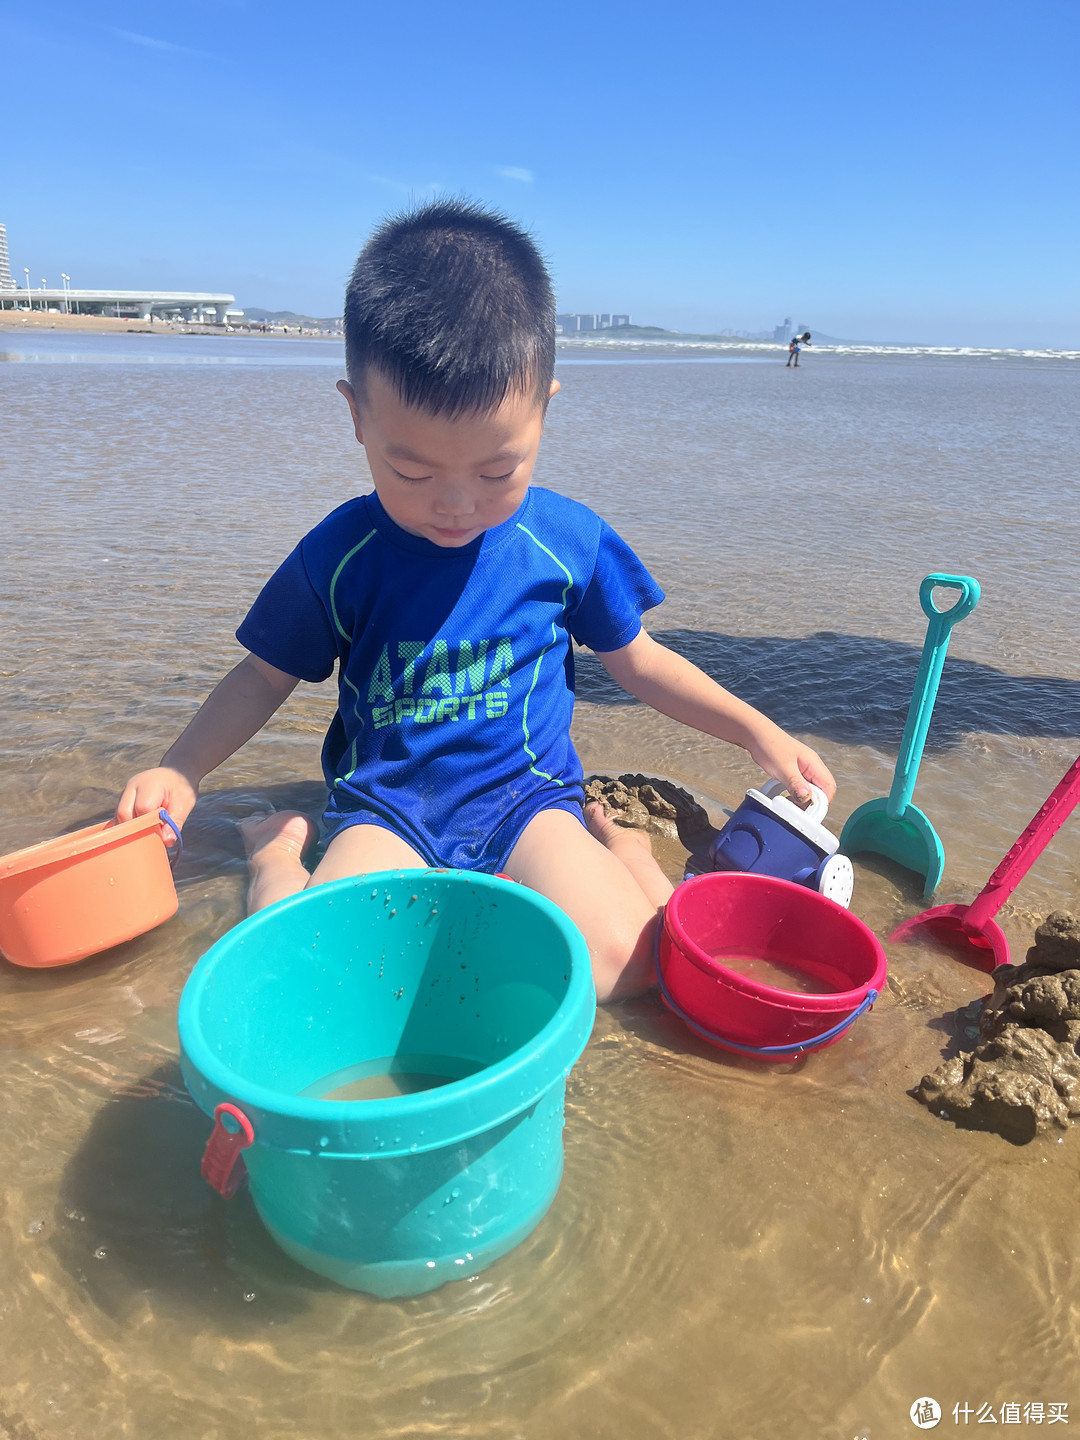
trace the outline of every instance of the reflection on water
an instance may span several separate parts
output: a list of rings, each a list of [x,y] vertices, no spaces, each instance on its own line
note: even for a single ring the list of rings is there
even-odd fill
[[[342,1291],[294,1265],[269,1241],[245,1193],[226,1204],[198,1176],[209,1123],[185,1096],[176,1061],[176,997],[197,957],[241,915],[244,862],[232,820],[259,805],[321,807],[318,748],[334,699],[327,686],[305,687],[256,741],[208,781],[177,869],[181,914],[151,934],[61,973],[0,968],[0,1355],[0,1432],[38,1440],[279,1436],[679,1437],[906,1435],[911,1402],[1072,1401],[1080,1329],[1076,1255],[1077,1136],[1013,1148],[994,1136],[958,1132],[912,1101],[906,1091],[969,1036],[987,977],[922,944],[889,947],[889,989],[838,1044],[790,1065],[766,1066],[712,1050],[651,998],[607,1009],[568,1085],[565,1183],[551,1214],[520,1248],[480,1276],[413,1300],[383,1303]],[[917,584],[932,569],[976,574],[984,600],[955,633],[915,798],[941,833],[948,863],[938,902],[970,900],[1080,747],[1078,373],[1064,361],[810,356],[797,376],[780,365],[565,365],[537,478],[597,506],[642,553],[671,597],[649,620],[656,633],[820,747],[840,782],[832,828],[865,799],[887,794],[925,628]],[[268,572],[301,533],[364,484],[363,460],[334,387],[337,363],[305,361],[298,341],[251,340],[273,364],[11,364],[0,367],[5,495],[0,592],[5,690],[0,745],[0,851],[105,817],[124,778],[160,753],[237,652],[231,632]],[[630,702],[583,654],[575,738],[590,769],[663,773],[702,796],[718,819],[760,776],[749,759]],[[1080,909],[1080,824],[1061,830],[1000,917],[1017,954],[1053,906]],[[884,860],[857,861],[853,909],[882,936],[922,906],[918,881]]]
[[[295,336],[285,340],[262,336],[212,336],[188,335],[172,332],[119,334],[29,330],[4,333],[0,345],[0,363],[53,364],[107,364],[127,366],[164,365],[176,366],[283,367],[329,366],[344,371],[344,345],[340,339]]]

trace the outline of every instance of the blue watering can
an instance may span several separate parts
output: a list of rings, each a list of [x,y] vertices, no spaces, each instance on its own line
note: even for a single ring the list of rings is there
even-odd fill
[[[811,785],[812,804],[805,810],[783,795],[784,783],[773,779],[759,789],[751,789],[710,846],[709,857],[715,870],[762,874],[801,884],[822,894],[847,908],[853,891],[853,869],[849,859],[836,853],[841,842],[822,825],[828,809],[827,797],[818,787]]]

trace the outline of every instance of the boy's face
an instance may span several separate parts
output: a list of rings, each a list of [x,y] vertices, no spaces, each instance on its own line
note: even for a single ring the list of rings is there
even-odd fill
[[[526,495],[542,434],[544,414],[533,393],[508,396],[493,412],[449,419],[406,404],[380,372],[369,370],[365,376],[362,412],[353,388],[343,380],[337,386],[349,404],[357,440],[365,447],[377,495],[390,518],[403,529],[445,547],[459,548],[512,516]],[[560,387],[552,381],[551,395]]]

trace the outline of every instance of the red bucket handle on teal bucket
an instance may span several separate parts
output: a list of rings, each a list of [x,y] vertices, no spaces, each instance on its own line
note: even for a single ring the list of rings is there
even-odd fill
[[[214,1112],[215,1124],[202,1158],[201,1171],[203,1178],[227,1200],[233,1196],[245,1177],[246,1168],[241,1151],[251,1145],[255,1138],[253,1126],[247,1116],[237,1106],[223,1102],[216,1106]],[[236,1128],[231,1130],[224,1121],[227,1115]]]
[[[738,1043],[711,1031],[691,1019],[670,994],[661,972],[660,961],[660,943],[665,912],[661,909],[658,916],[654,946],[654,966],[658,984],[665,1003],[689,1028],[703,1038],[724,1048],[752,1056],[771,1056],[796,1055],[812,1047],[820,1046],[845,1032],[859,1017],[872,1007],[879,995],[877,990],[870,986],[865,998],[851,1014],[822,1034],[805,1041],[772,1046],[755,1046]]]

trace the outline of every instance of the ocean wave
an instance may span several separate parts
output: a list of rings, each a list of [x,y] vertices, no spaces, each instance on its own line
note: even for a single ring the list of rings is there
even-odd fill
[[[904,355],[944,357],[969,357],[995,359],[1011,359],[1080,360],[1080,350],[1067,350],[1002,348],[927,346],[897,346],[845,344],[827,346],[813,346],[818,353],[883,355],[890,356]]]
[[[605,337],[558,337],[557,350],[594,351],[613,354],[659,354],[663,352],[702,352],[711,354],[741,352],[781,355],[787,352],[787,346],[768,341],[695,338],[618,339]],[[1055,361],[1080,361],[1080,350],[958,346],[864,344],[852,343],[812,344],[808,353],[859,356],[1003,359],[1031,359]]]

